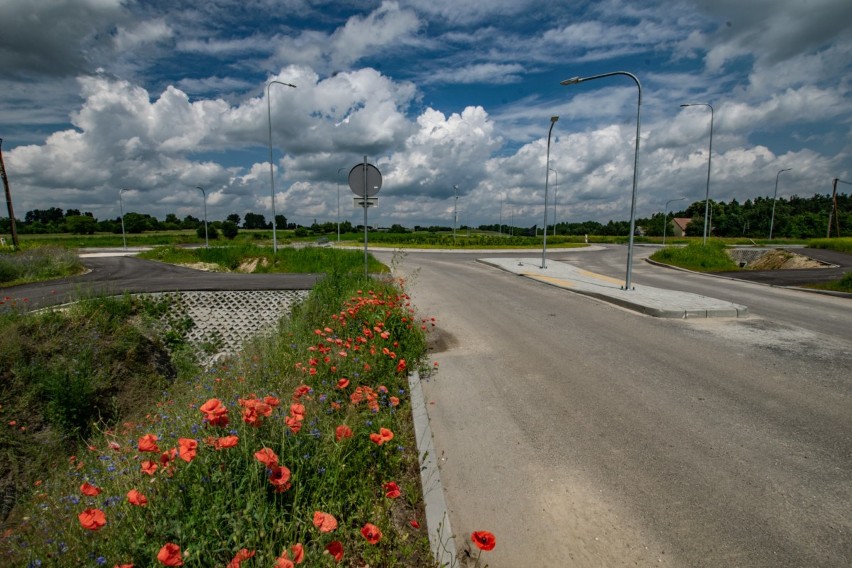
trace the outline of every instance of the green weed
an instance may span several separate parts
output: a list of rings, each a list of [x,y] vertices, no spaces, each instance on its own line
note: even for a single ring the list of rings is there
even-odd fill
[[[713,239],[709,239],[706,246],[699,242],[692,242],[684,247],[666,247],[655,252],[650,258],[655,261],[697,271],[706,272],[738,270],[738,267],[727,253],[724,242]]]

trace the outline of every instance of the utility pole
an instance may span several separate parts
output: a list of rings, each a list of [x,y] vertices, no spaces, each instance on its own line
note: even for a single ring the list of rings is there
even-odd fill
[[[8,180],[2,156],[2,138],[0,138],[0,179],[1,177],[4,186],[7,205],[10,222],[10,230],[12,238],[13,246],[16,250],[19,247],[12,201]]]

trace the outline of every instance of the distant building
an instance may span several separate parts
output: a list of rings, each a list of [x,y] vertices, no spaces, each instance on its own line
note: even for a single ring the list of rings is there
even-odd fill
[[[674,236],[680,237],[685,236],[687,226],[692,222],[692,218],[672,218],[673,228],[673,232]]]

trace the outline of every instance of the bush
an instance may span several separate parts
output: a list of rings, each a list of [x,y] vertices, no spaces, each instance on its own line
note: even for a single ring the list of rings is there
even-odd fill
[[[238,227],[236,223],[232,221],[226,221],[222,223],[222,233],[225,238],[229,240],[233,240],[237,235],[239,231]]]

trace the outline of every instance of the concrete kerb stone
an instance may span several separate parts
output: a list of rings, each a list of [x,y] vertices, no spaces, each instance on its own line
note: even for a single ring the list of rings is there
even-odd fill
[[[433,556],[440,567],[456,565],[457,554],[449,519],[440,473],[437,463],[426,405],[421,386],[419,373],[415,371],[408,376],[414,427],[420,465],[421,481],[429,540]]]

